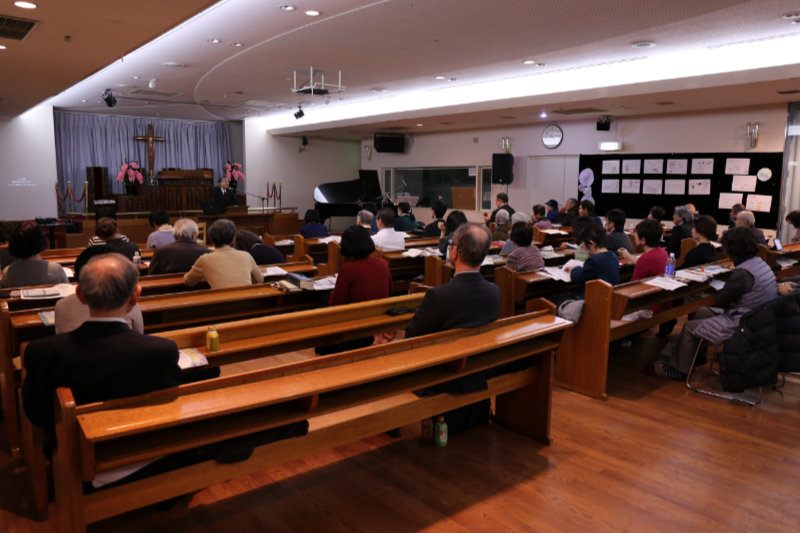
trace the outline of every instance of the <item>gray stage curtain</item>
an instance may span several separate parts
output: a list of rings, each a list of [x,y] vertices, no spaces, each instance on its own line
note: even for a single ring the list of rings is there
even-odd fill
[[[167,141],[154,143],[154,175],[164,168],[178,168],[186,170],[205,168],[213,169],[216,180],[225,164],[231,160],[229,129],[226,123],[188,122],[177,120],[87,115],[55,112],[54,117],[59,196],[63,197],[67,190],[67,183],[71,183],[76,197],[80,198],[85,187],[87,166],[107,167],[112,193],[124,194],[124,185],[115,180],[123,161],[136,160],[144,169],[148,165],[147,142],[133,140],[136,135],[147,135],[148,125],[152,123],[155,137],[163,137]],[[85,200],[76,206],[73,199],[72,207],[74,211],[83,212]],[[60,212],[66,212],[68,205],[67,200],[59,205]]]

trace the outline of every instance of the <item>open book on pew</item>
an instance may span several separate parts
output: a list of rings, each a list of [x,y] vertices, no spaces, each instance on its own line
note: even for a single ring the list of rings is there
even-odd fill
[[[287,271],[279,267],[268,267],[264,270],[262,270],[265,276],[285,276],[289,273]]]
[[[788,267],[793,266],[793,265],[798,263],[799,262],[795,260],[790,258],[779,258],[776,260],[776,264],[782,267]]]
[[[408,250],[401,255],[404,257],[424,257],[435,256],[440,257],[444,255],[437,249],[432,247],[428,247],[423,249],[417,248],[413,248]]]
[[[481,265],[482,266],[501,265],[505,264],[505,258],[499,255],[487,255],[484,259]]]
[[[303,275],[295,273],[287,273],[287,280],[304,290],[332,290],[335,288],[336,280],[336,275],[314,280]]]
[[[337,236],[331,236],[323,238],[321,238],[317,241],[321,244],[327,244],[331,242],[334,242],[341,243],[341,236],[335,235]]]
[[[184,370],[190,368],[204,366],[208,365],[208,360],[200,351],[195,348],[185,348],[179,350],[179,367]]]
[[[557,281],[571,282],[570,274],[558,267],[544,267],[540,272],[540,273]]]

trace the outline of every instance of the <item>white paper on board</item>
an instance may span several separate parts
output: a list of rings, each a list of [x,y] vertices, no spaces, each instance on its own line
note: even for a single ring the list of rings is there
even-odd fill
[[[604,179],[602,182],[602,193],[609,194],[614,194],[619,193],[620,187],[619,180],[611,180]]]
[[[705,179],[699,180],[689,180],[689,195],[711,195],[711,180]]]
[[[745,175],[749,174],[750,159],[740,159],[730,158],[726,160],[726,165],[725,174],[740,175]]]
[[[747,210],[755,212],[769,212],[771,209],[772,196],[750,194],[747,198],[746,207]]]
[[[623,160],[622,163],[622,174],[641,174],[641,160]]]
[[[710,159],[693,159],[692,162],[691,174],[703,174],[712,175],[714,166],[714,158]]]
[[[665,180],[665,189],[664,194],[669,195],[685,195],[685,187],[686,183],[685,180],[677,180],[674,179],[670,180]]]
[[[734,176],[732,183],[732,191],[751,192],[756,192],[757,178],[756,176]]]
[[[648,179],[644,179],[643,184],[642,193],[652,195],[661,195],[662,193],[663,182],[660,179],[656,180]]]
[[[736,204],[741,204],[743,201],[743,193],[721,193],[720,195],[718,207],[720,209],[730,209]]]
[[[655,160],[644,160],[644,174],[663,174],[663,167],[664,159],[657,159]]]
[[[688,168],[688,159],[672,159],[667,161],[667,174],[678,174],[683,175],[687,174]]]
[[[620,174],[620,160],[606,160],[602,162],[602,174]]]
[[[640,188],[641,180],[637,179],[622,179],[622,193],[634,194],[638,194],[640,192]]]

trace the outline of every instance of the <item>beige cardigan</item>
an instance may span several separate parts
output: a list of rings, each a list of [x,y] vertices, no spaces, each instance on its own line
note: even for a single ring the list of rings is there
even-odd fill
[[[189,272],[184,275],[185,285],[192,286],[204,279],[208,282],[212,289],[232,287],[262,283],[264,279],[263,274],[253,258],[249,253],[233,249],[229,246],[222,246],[211,253],[200,256]]]

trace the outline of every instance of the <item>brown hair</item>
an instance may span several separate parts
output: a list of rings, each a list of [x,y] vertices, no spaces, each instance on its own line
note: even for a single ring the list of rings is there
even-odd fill
[[[111,238],[117,234],[118,230],[117,221],[111,218],[101,218],[96,222],[95,235],[101,239],[106,240]]]

